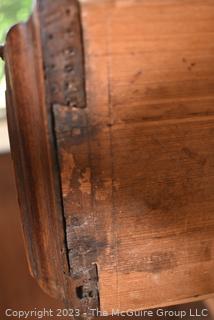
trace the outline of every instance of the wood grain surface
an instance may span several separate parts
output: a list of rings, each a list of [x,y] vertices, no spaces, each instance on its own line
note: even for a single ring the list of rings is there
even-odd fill
[[[61,1],[39,0],[32,19],[26,24],[15,27],[9,34],[4,52],[7,66],[8,90],[8,114],[11,141],[27,246],[34,275],[46,290],[63,298],[67,304],[81,309],[81,313],[90,313],[91,306],[111,313],[112,309],[121,311],[146,309],[206,298],[214,293],[214,130],[214,3],[210,0],[115,0]]]
[[[61,197],[56,157],[52,136],[51,114],[45,103],[45,91],[40,34],[40,24],[37,11],[33,15],[27,23],[15,25],[9,32],[4,50],[4,56],[6,63],[7,90],[6,94],[7,102],[7,114],[12,156],[14,164],[19,203],[21,211],[21,217],[28,262],[32,276],[36,279],[41,287],[50,295],[61,299],[67,306],[72,294],[72,285],[70,283],[68,263],[66,254],[64,224],[61,203]],[[74,302],[77,295],[73,294]]]
[[[0,154],[0,238],[0,249],[1,253],[0,262],[0,286],[1,290],[0,297],[0,320],[7,320],[8,316],[5,314],[7,309],[20,310],[45,310],[43,308],[55,310],[65,308],[62,301],[53,299],[48,295],[44,293],[38,285],[37,281],[30,276],[23,243],[23,239],[20,221],[20,216],[17,198],[17,193],[15,185],[13,166],[10,154]],[[33,320],[38,320],[38,317],[35,316],[29,317]],[[53,320],[60,319],[56,316],[52,316]]]
[[[214,141],[213,137],[214,129],[214,58],[214,1],[169,0],[157,1],[107,1],[82,1],[82,16],[86,69],[87,101],[90,143],[90,167],[86,164],[85,173],[90,172],[94,219],[97,241],[106,245],[98,249],[97,260],[99,275],[100,297],[101,309],[139,309],[169,304],[184,300],[191,300],[214,292],[214,277],[213,273],[214,259]],[[84,198],[88,189],[81,183]],[[68,212],[73,216],[71,203]],[[66,160],[63,173],[66,173]]]

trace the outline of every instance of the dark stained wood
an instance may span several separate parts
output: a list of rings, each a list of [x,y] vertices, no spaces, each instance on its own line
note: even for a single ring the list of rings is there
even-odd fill
[[[37,280],[43,289],[48,293],[63,300],[66,306],[74,306],[84,312],[85,308],[77,293],[77,281],[71,281],[66,243],[63,211],[61,200],[60,181],[59,177],[51,110],[46,103],[46,99],[40,31],[40,23],[37,8],[28,23],[18,25],[12,28],[8,34],[5,49],[7,84],[7,109],[12,155],[15,167],[16,180],[26,248],[31,273]]]
[[[4,59],[4,46],[0,45],[0,58],[3,59]]]
[[[12,148],[26,241],[32,272],[46,290],[63,298],[68,305],[74,306],[89,315],[91,307],[111,312],[112,308],[122,311],[131,309],[138,310],[207,298],[214,293],[214,140],[213,136],[214,130],[214,3],[210,0],[186,0],[181,2],[177,0],[107,0],[99,1],[39,0],[33,18],[26,24],[18,25],[9,32],[5,49],[8,87],[8,116]]]
[[[91,195],[86,196],[82,204],[82,197],[79,187],[79,179],[86,179],[83,183],[88,190],[90,190],[90,173],[85,171],[84,176],[82,176],[85,165],[89,161],[88,156],[89,152],[87,126],[87,117],[86,110],[83,55],[82,37],[80,19],[80,13],[79,6],[76,0],[63,0],[54,1],[50,0],[45,2],[41,0],[39,3],[43,52],[44,58],[44,65],[46,84],[47,106],[50,111],[53,112],[53,120],[57,146],[58,158],[61,170],[62,196],[63,196],[64,214],[66,229],[66,244],[69,260],[70,275],[73,284],[77,289],[77,294],[82,303],[82,307],[85,312],[90,309],[99,307],[98,287],[97,282],[96,251],[96,246],[99,245],[94,238],[94,230],[93,221],[90,213]],[[75,210],[75,216],[70,215],[71,208],[68,205],[73,202],[72,210]],[[66,172],[62,167],[66,158],[67,163]],[[74,159],[78,162],[78,167],[73,169]],[[70,196],[70,185],[72,188],[74,196]],[[70,176],[73,170],[73,177]]]
[[[64,296],[63,279],[63,271],[66,272],[66,260],[64,256],[64,240],[62,216],[60,210],[60,201],[56,176],[56,166],[54,160],[52,145],[49,137],[51,129],[48,123],[48,114],[45,108],[44,97],[44,88],[42,64],[40,46],[40,40],[38,32],[38,19],[36,13],[27,24],[19,25],[13,28],[8,34],[5,49],[5,56],[7,64],[6,75],[7,73],[7,104],[8,120],[12,154],[13,160],[15,165],[16,181],[18,188],[18,195],[21,208],[23,226],[27,249],[29,262],[32,274],[37,278],[43,288],[49,292]]]

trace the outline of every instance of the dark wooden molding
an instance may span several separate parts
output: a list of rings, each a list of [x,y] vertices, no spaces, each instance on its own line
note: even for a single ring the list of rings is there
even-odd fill
[[[52,11],[52,1],[40,1],[28,23],[15,25],[8,34],[5,47],[6,72],[7,84],[7,113],[12,154],[14,162],[17,187],[27,254],[31,273],[46,292],[53,296],[63,299],[66,306],[78,309],[82,315],[89,314],[89,306],[98,307],[96,284],[96,272],[92,274],[90,269],[86,275],[80,271],[75,275],[69,262],[70,252],[67,245],[66,226],[67,222],[64,217],[58,163],[57,150],[58,149],[54,131],[55,129],[53,108],[54,102],[63,105],[68,96],[72,98],[72,104],[84,108],[85,99],[84,98],[82,54],[81,39],[76,37],[77,41],[68,45],[68,41],[61,41],[66,45],[60,48],[60,34],[56,35],[48,21],[54,17],[54,13],[58,7],[59,1],[54,2],[55,10]],[[61,18],[56,32],[62,31],[60,25],[65,27],[68,11],[74,14],[75,19],[71,25],[67,24],[67,28],[79,27],[79,13],[76,1],[65,1],[65,14]],[[71,46],[78,51],[73,62],[73,55],[70,51]],[[65,60],[66,65],[60,68],[62,59]],[[73,73],[71,68],[77,69],[78,74]],[[64,92],[59,100],[58,92]],[[81,269],[81,261],[77,267]]]
[[[87,308],[99,308],[98,277],[96,263],[96,242],[94,238],[94,226],[93,222],[84,225],[84,218],[89,220],[89,213],[84,211],[84,204],[82,203],[82,209],[77,209],[77,204],[82,202],[78,179],[82,178],[84,173],[85,167],[80,158],[80,152],[84,147],[85,153],[85,157],[88,158],[89,152],[87,129],[87,111],[85,91],[84,52],[81,25],[80,7],[78,1],[59,0],[55,1],[49,0],[47,2],[39,1],[39,10],[41,25],[42,48],[44,60],[43,64],[46,88],[46,99],[48,109],[52,115],[59,167],[59,172],[61,172],[62,200],[66,233],[66,242],[70,271],[70,275],[77,288],[77,293],[81,301],[84,312],[88,313]],[[67,194],[65,189],[68,184],[68,178],[63,173],[63,160],[68,152],[75,158],[77,166],[72,168],[72,161],[69,166],[74,172],[75,179],[72,186],[74,197],[73,199]],[[86,140],[78,149],[78,140]],[[74,201],[72,208],[68,207],[68,202]]]
[[[5,49],[7,88],[7,112],[12,155],[14,161],[19,201],[21,209],[23,225],[30,267],[33,275],[39,282],[46,291],[53,295],[57,295],[67,296],[63,287],[63,275],[61,271],[64,264],[64,272],[68,274],[68,268],[64,253],[64,235],[57,180],[55,175],[54,146],[50,138],[51,134],[51,129],[48,119],[49,115],[45,103],[44,82],[43,78],[42,59],[40,44],[39,25],[38,17],[36,11],[27,24],[20,24],[12,28],[8,34]]]

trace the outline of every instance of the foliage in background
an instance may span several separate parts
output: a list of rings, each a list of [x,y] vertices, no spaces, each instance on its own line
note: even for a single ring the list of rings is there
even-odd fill
[[[31,10],[32,4],[32,0],[0,0],[0,43],[4,43],[6,34],[10,27],[16,23],[21,21],[25,21],[28,17]],[[1,82],[3,75],[3,63],[1,63],[0,66],[0,82]]]

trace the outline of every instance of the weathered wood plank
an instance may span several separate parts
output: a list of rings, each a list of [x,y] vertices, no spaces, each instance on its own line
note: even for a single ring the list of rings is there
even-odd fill
[[[87,93],[87,105],[92,133],[90,137],[94,199],[94,209],[98,240],[100,235],[107,240],[105,250],[99,250],[98,261],[101,310],[116,308],[121,310],[146,308],[197,299],[214,291],[213,267],[214,263],[214,220],[213,216],[214,202],[213,194],[214,188],[213,152],[214,106],[214,45],[214,6],[212,1],[134,1],[82,1],[82,18],[85,50]]]

